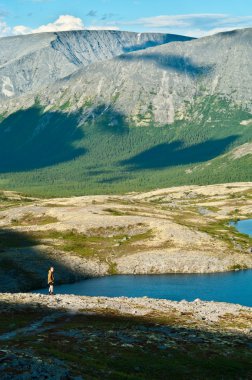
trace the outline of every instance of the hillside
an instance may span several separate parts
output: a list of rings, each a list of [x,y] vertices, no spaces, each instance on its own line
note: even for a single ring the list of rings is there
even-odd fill
[[[0,290],[8,292],[28,291],[44,287],[49,263],[57,268],[57,284],[75,282],[85,278],[116,274],[204,273],[222,272],[240,269],[252,268],[252,257],[251,253],[252,238],[237,232],[235,228],[229,225],[230,220],[251,218],[252,202],[252,182],[204,186],[189,186],[157,190],[146,193],[135,193],[118,196],[106,195],[45,199],[28,198],[15,193],[7,192],[0,193]]]
[[[113,31],[92,31],[82,30],[78,31],[32,34],[25,36],[17,36],[4,38],[0,38],[0,97],[1,101],[28,93],[30,91],[38,91],[46,85],[50,85],[59,79],[69,75],[73,73],[81,67],[85,67],[94,62],[106,60],[126,52],[137,50],[173,41],[181,41],[188,40],[191,38],[169,34],[147,33],[140,33]]]
[[[13,96],[1,103],[0,146],[0,187],[42,196],[58,196],[142,191],[155,188],[187,184],[205,184],[238,181],[250,181],[252,177],[251,154],[252,128],[252,92],[251,45],[252,29],[244,29],[195,40],[184,41],[183,37],[165,35],[140,35],[129,33],[98,32],[85,35],[82,40],[82,45],[76,43],[77,33],[59,34],[64,41],[59,49],[67,61],[72,67],[61,75],[57,68],[58,57],[55,61],[57,76],[53,79],[55,83],[48,85],[48,76],[43,77],[43,86],[38,90],[37,85],[21,96]],[[92,36],[98,45],[103,40],[102,48],[96,55],[83,53]],[[45,34],[44,39],[56,38],[54,34]],[[104,48],[108,39],[113,38],[113,44]],[[148,47],[151,43],[160,46]],[[46,52],[53,50],[47,46]],[[48,62],[41,56],[42,62]],[[92,50],[96,45],[92,42]]]
[[[252,67],[250,63],[252,59],[252,28],[222,33],[216,35],[186,42],[174,42],[119,56],[111,60],[90,65],[86,70],[81,69],[76,73],[54,87],[50,89],[50,93],[41,91],[41,103],[52,105],[51,101],[53,97],[53,106],[59,107],[65,104],[68,111],[84,108],[84,114],[87,116],[98,108],[100,112],[110,106],[118,113],[124,116],[130,125],[143,126],[153,125],[160,126],[172,123],[177,120],[191,119],[191,107],[196,103],[201,103],[206,97],[215,96],[226,99],[232,104],[252,112],[252,95]],[[205,113],[196,115],[204,121]]]

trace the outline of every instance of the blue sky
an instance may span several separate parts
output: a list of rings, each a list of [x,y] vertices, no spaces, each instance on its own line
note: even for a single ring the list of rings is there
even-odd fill
[[[252,0],[127,0],[0,0],[0,36],[62,30],[81,29],[115,29],[143,32],[150,31],[175,33],[199,37],[222,31],[252,26]]]

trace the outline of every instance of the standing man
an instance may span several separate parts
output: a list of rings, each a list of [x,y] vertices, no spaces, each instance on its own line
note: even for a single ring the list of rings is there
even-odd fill
[[[53,295],[54,293],[54,267],[51,267],[48,272],[48,279],[49,291],[49,295]]]

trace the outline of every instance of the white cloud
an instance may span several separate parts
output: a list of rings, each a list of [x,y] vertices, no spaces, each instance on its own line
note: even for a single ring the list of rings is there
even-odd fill
[[[23,25],[17,25],[11,29],[6,23],[3,16],[0,15],[0,37],[11,35],[47,32],[53,32],[75,30],[113,30],[126,29],[135,30],[141,32],[156,32],[171,33],[197,37],[200,37],[234,29],[244,28],[252,26],[252,16],[239,16],[235,17],[227,14],[207,14],[193,14],[171,15],[162,15],[127,21],[101,21],[94,20],[93,24],[86,26],[81,18],[70,15],[61,15],[53,22],[33,28]]]
[[[124,25],[136,26],[148,31],[158,31],[189,35],[197,37],[200,37],[224,31],[235,29],[250,27],[252,26],[252,16],[243,16],[235,17],[225,14],[184,14],[180,15],[163,15],[133,20],[129,22],[125,22]]]
[[[193,24],[198,24],[196,23],[201,22],[208,23],[220,19],[224,19],[222,18],[226,16],[222,14],[188,14],[184,15],[164,15],[152,17],[145,18],[141,18],[130,22],[130,24],[141,25],[148,27],[152,27],[156,28],[163,27],[182,27],[189,26]]]
[[[119,30],[119,27],[111,25],[111,26],[109,25],[105,25],[107,26],[89,26],[86,28],[84,29],[91,30]]]
[[[0,19],[0,37],[2,37],[10,35],[11,31],[11,29],[7,24],[6,22]]]
[[[19,25],[14,27],[13,29],[13,33],[16,34],[25,34],[32,33],[51,32],[64,31],[77,30],[82,30],[84,29],[84,25],[83,21],[79,18],[69,15],[61,15],[60,17],[53,22],[48,24],[39,26],[38,28],[32,29],[23,25]]]
[[[85,30],[83,29],[92,30],[118,30],[118,27],[113,25],[104,25],[106,26],[93,25],[85,27],[82,19],[69,15],[61,15],[58,19],[51,23],[44,25],[39,26],[39,27],[34,29],[27,27],[23,25],[19,25],[15,26],[12,30],[12,34],[16,35],[20,34],[24,35],[25,34],[35,33],[50,32],[67,31],[74,30]]]
[[[25,26],[21,25],[17,26],[16,25],[13,29],[13,34],[20,34],[22,35],[31,33],[32,31],[31,29]]]

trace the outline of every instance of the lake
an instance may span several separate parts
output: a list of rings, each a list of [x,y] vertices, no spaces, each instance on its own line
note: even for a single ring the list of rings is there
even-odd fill
[[[236,228],[240,233],[246,234],[252,237],[252,219],[246,219],[248,220],[243,220],[236,222],[231,222],[230,224]]]
[[[243,271],[208,274],[177,274],[155,275],[117,275],[85,280],[72,284],[56,286],[55,289],[57,294],[69,294],[93,296],[98,296],[117,297],[121,296],[132,297],[141,297],[145,296],[153,298],[166,299],[179,301],[184,300],[191,301],[197,298],[208,301],[220,301],[234,303],[252,307],[252,270],[243,270]],[[241,233],[245,233],[252,236],[252,220],[244,220],[233,224]],[[43,293],[47,293],[47,289],[35,292]]]
[[[55,288],[57,294],[69,294],[93,296],[99,296],[116,297],[120,296],[133,297],[140,297],[147,296],[153,298],[166,299],[179,301],[184,299],[190,301],[198,298],[209,301],[221,301],[239,304],[252,307],[252,270],[211,274],[179,274],[157,275],[117,275],[91,279],[72,284],[57,286]],[[41,290],[40,293],[46,293],[48,290]]]

